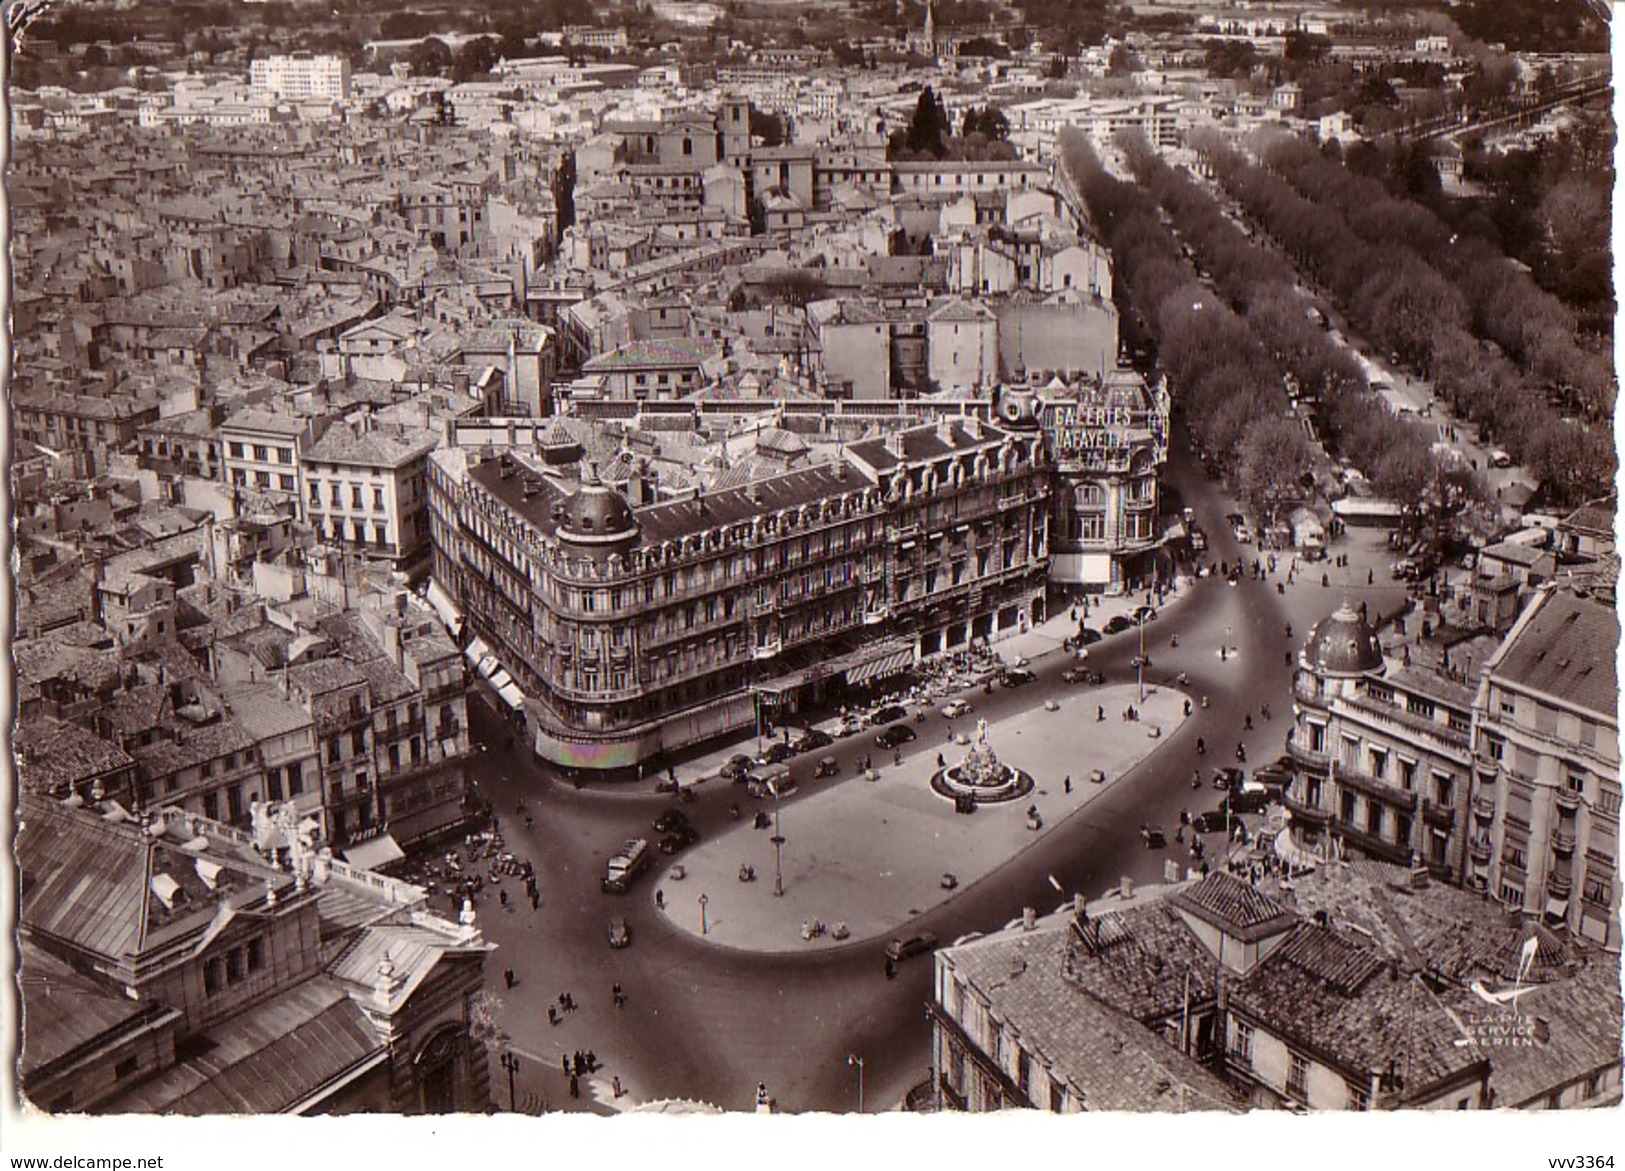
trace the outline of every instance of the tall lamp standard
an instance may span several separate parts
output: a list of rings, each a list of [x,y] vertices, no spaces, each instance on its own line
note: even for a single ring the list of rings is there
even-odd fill
[[[1144,633],[1146,613],[1142,607],[1137,614],[1139,652],[1136,660],[1139,703],[1143,704],[1145,700],[1144,672],[1145,664],[1145,646]]]
[[[848,1054],[847,1059],[848,1066],[853,1066],[857,1069],[858,1083],[858,1101],[857,1112],[861,1114],[864,1110],[864,1059],[860,1056],[853,1054]]]
[[[505,1050],[500,1057],[501,1067],[507,1072],[510,1101],[510,1113],[515,1112],[516,1108],[516,1099],[515,1078],[521,1064],[520,1058],[510,1051]]]
[[[783,896],[782,865],[782,848],[786,840],[782,834],[780,827],[780,807],[776,790],[774,796],[774,831],[771,840],[775,850],[775,874],[774,895],[779,897]]]

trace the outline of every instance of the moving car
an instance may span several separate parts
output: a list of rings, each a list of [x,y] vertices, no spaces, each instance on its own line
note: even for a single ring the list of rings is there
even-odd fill
[[[886,956],[893,961],[900,961],[935,949],[938,941],[933,932],[924,932],[901,939],[891,939],[886,948]]]
[[[1245,780],[1245,773],[1243,769],[1231,766],[1218,768],[1214,770],[1212,781],[1212,787],[1223,790],[1234,791],[1240,788]]]
[[[868,721],[871,727],[886,724],[906,718],[909,713],[901,706],[893,704],[882,707],[870,715]]]
[[[1160,827],[1148,825],[1142,825],[1140,831],[1143,842],[1147,848],[1153,849],[1166,847],[1167,842],[1166,835]]]
[[[946,718],[953,719],[968,713],[971,709],[970,705],[965,699],[954,699],[942,707],[941,714]]]
[[[1028,684],[1036,681],[1036,675],[1030,670],[1023,668],[1016,668],[1005,671],[1000,678],[1000,682],[1003,687],[1013,688]]]
[[[1192,525],[1189,530],[1189,540],[1192,551],[1200,553],[1206,551],[1208,542],[1205,532],[1199,527]]]
[[[622,916],[615,916],[609,920],[607,933],[609,946],[614,949],[623,949],[629,946],[631,941],[630,927],[626,918]]]
[[[1133,624],[1130,618],[1124,615],[1115,615],[1105,623],[1103,630],[1106,635],[1115,635],[1131,629]]]
[[[673,855],[690,845],[699,840],[699,833],[690,825],[683,823],[659,841],[658,848],[663,854]]]
[[[819,729],[809,729],[791,741],[791,746],[796,753],[803,753],[821,748],[829,747],[833,742],[833,737]]]
[[[1195,817],[1192,822],[1192,829],[1199,834],[1220,833],[1226,832],[1229,827],[1235,823],[1235,819],[1233,815],[1227,817],[1226,812],[1221,808],[1203,812]]]
[[[814,778],[821,778],[838,774],[840,770],[839,762],[833,757],[826,756],[817,763],[814,770]]]
[[[724,763],[719,771],[719,775],[724,779],[735,781],[741,781],[750,770],[754,762],[751,757],[744,754],[734,754]]]
[[[1076,641],[1081,645],[1087,646],[1101,641],[1103,636],[1099,630],[1086,626],[1080,628]]]
[[[1060,675],[1062,682],[1072,684],[1080,683],[1097,684],[1104,682],[1104,676],[1094,670],[1083,667],[1071,667],[1062,671]]]
[[[1158,611],[1154,607],[1147,605],[1142,605],[1135,610],[1133,617],[1133,621],[1137,623],[1147,623],[1155,620],[1158,615]]]
[[[687,824],[687,816],[680,810],[673,809],[662,812],[653,822],[653,829],[658,833],[664,834],[672,832],[679,827]]]
[[[877,734],[876,742],[882,749],[894,749],[903,744],[917,740],[917,735],[913,729],[905,724],[894,724]]]

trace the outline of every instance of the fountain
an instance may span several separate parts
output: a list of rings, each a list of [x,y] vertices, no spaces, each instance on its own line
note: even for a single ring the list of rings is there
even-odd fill
[[[1030,775],[1000,761],[988,739],[986,719],[978,719],[976,737],[960,762],[940,769],[932,776],[931,784],[934,791],[957,802],[969,801],[978,804],[1000,803],[1026,795],[1034,786]]]

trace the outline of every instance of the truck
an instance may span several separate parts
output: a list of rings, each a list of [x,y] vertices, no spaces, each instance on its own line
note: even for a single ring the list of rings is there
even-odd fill
[[[608,893],[626,893],[630,888],[633,879],[650,864],[651,852],[647,839],[628,839],[619,852],[606,862],[606,872],[601,888]]]

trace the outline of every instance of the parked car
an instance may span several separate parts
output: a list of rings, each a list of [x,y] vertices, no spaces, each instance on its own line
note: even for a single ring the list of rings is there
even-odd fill
[[[1254,781],[1267,787],[1279,789],[1287,787],[1293,779],[1294,773],[1287,757],[1283,756],[1275,761],[1258,767],[1253,772],[1252,777]]]
[[[1002,673],[1000,680],[1002,687],[1013,688],[1025,685],[1036,681],[1036,675],[1030,670],[1023,668],[1013,668]]]
[[[664,834],[672,832],[680,826],[687,824],[687,816],[680,810],[673,809],[662,812],[653,822],[653,829],[658,833]]]
[[[631,933],[627,919],[622,916],[615,916],[609,920],[607,933],[609,946],[614,949],[623,949],[629,946],[631,941]]]
[[[802,753],[828,747],[833,743],[833,737],[827,733],[817,729],[809,729],[791,741],[791,746],[795,752]]]
[[[1142,605],[1135,610],[1132,620],[1136,623],[1148,623],[1155,620],[1159,614],[1156,608],[1148,605]]]
[[[886,956],[893,961],[900,961],[935,949],[938,941],[933,932],[924,932],[904,938],[891,940],[886,947]]]
[[[894,749],[902,745],[916,740],[917,736],[914,729],[905,724],[894,724],[877,734],[876,742],[882,749]]]
[[[877,726],[885,724],[889,724],[907,717],[908,713],[902,706],[893,704],[885,706],[872,713],[869,717],[869,726]]]
[[[1235,820],[1233,816],[1228,816],[1223,808],[1203,812],[1195,817],[1192,822],[1192,828],[1198,834],[1220,833],[1226,832],[1229,826],[1233,825]]]
[[[1134,623],[1125,615],[1115,615],[1105,623],[1103,630],[1106,635],[1115,635],[1131,629]]]
[[[1233,814],[1254,813],[1263,812],[1269,805],[1271,798],[1271,792],[1262,785],[1252,782],[1247,782],[1238,790],[1232,791],[1221,803],[1220,809],[1228,808]]]
[[[722,778],[738,782],[749,772],[754,762],[747,754],[734,754],[721,767],[719,774]]]
[[[1213,787],[1221,790],[1234,791],[1240,788],[1245,780],[1245,771],[1240,768],[1231,766],[1218,768],[1214,770],[1212,781]]]
[[[755,758],[755,765],[766,767],[784,762],[794,755],[794,751],[790,745],[781,741],[767,746],[761,754]]]
[[[1077,640],[1078,644],[1085,646],[1091,645],[1102,640],[1103,636],[1099,630],[1086,626],[1080,628]]]
[[[965,699],[955,699],[944,705],[941,711],[942,716],[951,719],[957,718],[971,711],[971,706]]]

